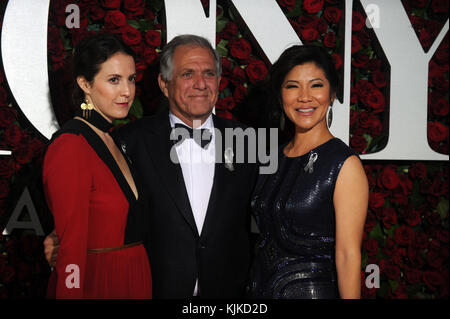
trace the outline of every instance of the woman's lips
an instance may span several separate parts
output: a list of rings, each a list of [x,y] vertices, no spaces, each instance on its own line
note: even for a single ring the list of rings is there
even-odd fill
[[[120,106],[124,107],[128,107],[128,102],[124,102],[126,103],[115,103],[118,104]]]
[[[296,111],[297,112],[301,114],[301,115],[305,115],[306,116],[310,115],[314,112],[316,108],[312,107],[310,108],[297,108]]]

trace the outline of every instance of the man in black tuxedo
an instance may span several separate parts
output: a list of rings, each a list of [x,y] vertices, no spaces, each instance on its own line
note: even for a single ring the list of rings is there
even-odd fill
[[[141,176],[149,197],[149,237],[146,246],[151,264],[153,283],[153,294],[155,298],[190,298],[195,295],[204,298],[234,298],[243,296],[250,257],[249,233],[250,229],[249,201],[257,173],[256,164],[238,163],[226,164],[223,158],[225,128],[240,127],[237,122],[211,115],[218,97],[221,67],[219,55],[205,38],[191,35],[183,35],[175,38],[167,44],[161,54],[160,73],[158,79],[159,86],[169,101],[169,109],[155,116],[137,120],[116,131],[115,138],[125,149]],[[203,148],[196,137],[184,139],[181,143],[171,140],[172,128],[183,126],[210,131],[205,136],[211,134],[212,140]],[[213,161],[205,160],[213,154]],[[222,134],[214,133],[214,128]]]
[[[159,86],[169,101],[169,109],[155,116],[142,118],[124,126],[113,133],[115,139],[130,159],[140,175],[148,198],[149,235],[145,245],[149,256],[152,273],[154,298],[238,298],[243,296],[250,263],[250,227],[249,202],[257,174],[256,164],[235,161],[236,145],[226,145],[225,128],[242,128],[237,122],[215,116],[211,112],[218,98],[221,68],[220,58],[207,39],[192,35],[183,35],[176,37],[166,45],[161,54],[160,73],[158,79]],[[187,125],[186,131],[198,129],[192,138],[176,139],[175,129]],[[55,253],[50,257],[53,245],[52,240],[46,239],[46,257],[55,259]]]

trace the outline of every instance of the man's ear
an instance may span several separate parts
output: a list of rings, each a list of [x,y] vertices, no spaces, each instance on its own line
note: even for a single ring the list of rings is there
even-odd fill
[[[158,76],[158,83],[160,88],[164,95],[168,98],[168,82],[164,81],[162,78],[161,72]]]
[[[89,81],[83,76],[78,76],[76,80],[77,80],[77,83],[81,89],[85,94],[90,94],[91,90],[91,85]]]

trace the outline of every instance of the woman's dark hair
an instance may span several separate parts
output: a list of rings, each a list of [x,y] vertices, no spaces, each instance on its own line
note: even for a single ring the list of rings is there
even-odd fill
[[[135,53],[117,37],[115,35],[106,33],[99,33],[88,37],[79,42],[74,51],[73,62],[73,74],[74,88],[72,98],[73,96],[73,103],[77,106],[84,102],[84,93],[78,85],[76,80],[78,76],[83,76],[87,81],[92,82],[95,76],[100,71],[100,65],[103,63],[115,54],[120,52],[135,58]]]
[[[332,58],[323,47],[311,45],[295,45],[285,50],[278,59],[271,67],[265,84],[265,88],[270,99],[270,103],[274,106],[276,105],[276,110],[273,110],[273,116],[279,119],[284,114],[281,96],[281,88],[284,80],[287,75],[295,66],[307,63],[313,63],[322,70],[330,84],[330,95],[335,94],[338,90],[339,80],[337,71],[334,62]],[[286,139],[290,139],[294,132],[294,126],[289,119],[285,118],[285,128],[283,133],[286,134]]]

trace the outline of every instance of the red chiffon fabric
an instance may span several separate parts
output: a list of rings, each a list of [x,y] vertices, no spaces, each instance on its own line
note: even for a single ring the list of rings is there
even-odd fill
[[[152,298],[152,287],[150,268],[146,252],[142,244],[128,248],[106,252],[87,253],[88,249],[114,248],[124,245],[124,237],[129,207],[128,201],[111,171],[92,148],[82,135],[68,134],[61,134],[49,147],[44,160],[43,173],[44,188],[48,204],[54,216],[56,232],[60,243],[56,267],[49,283],[48,296],[54,295],[58,298]],[[72,287],[76,279],[76,274],[73,270],[73,264],[79,268],[79,288]],[[57,284],[52,284],[53,279]]]

